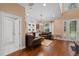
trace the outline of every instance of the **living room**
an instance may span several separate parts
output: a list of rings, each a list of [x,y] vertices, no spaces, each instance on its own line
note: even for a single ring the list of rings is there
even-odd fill
[[[1,35],[0,33],[0,42],[1,43],[0,48],[0,55],[15,56],[69,56],[78,55],[79,53],[78,51],[79,47],[79,43],[76,42],[78,42],[79,34],[78,35],[79,30],[77,29],[79,29],[78,25],[79,23],[78,19],[79,15],[79,4],[77,3],[67,3],[69,4],[63,3],[17,3],[19,4],[15,3],[0,3],[0,20],[1,18],[0,23],[1,21],[0,26],[2,29],[0,31]],[[74,47],[74,49],[75,49],[74,45],[77,44],[77,45],[76,49],[78,50],[72,51]],[[62,49],[61,47],[62,45]]]

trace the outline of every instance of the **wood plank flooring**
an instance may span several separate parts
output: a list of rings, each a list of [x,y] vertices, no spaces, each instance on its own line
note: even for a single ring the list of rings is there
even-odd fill
[[[36,47],[38,48],[30,49],[23,49],[10,54],[7,56],[69,56],[71,52],[69,52],[68,44],[71,42],[60,40],[52,40],[52,43],[48,46],[41,46],[43,45]]]

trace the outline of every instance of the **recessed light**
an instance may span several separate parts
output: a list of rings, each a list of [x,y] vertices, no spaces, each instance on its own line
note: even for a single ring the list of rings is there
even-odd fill
[[[46,3],[44,3],[43,6],[46,6]]]

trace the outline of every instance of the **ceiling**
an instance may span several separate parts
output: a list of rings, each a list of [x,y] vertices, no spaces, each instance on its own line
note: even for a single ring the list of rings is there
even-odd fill
[[[60,8],[59,3],[46,3],[46,6],[43,6],[43,3],[20,3],[21,6],[25,7],[26,11],[26,14],[27,22],[30,21],[35,21],[33,22],[37,21],[46,20],[51,20],[55,17],[59,16],[61,13],[61,12]]]

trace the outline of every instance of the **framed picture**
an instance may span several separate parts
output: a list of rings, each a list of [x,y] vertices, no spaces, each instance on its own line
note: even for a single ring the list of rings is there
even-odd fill
[[[28,25],[31,26],[31,24]]]

